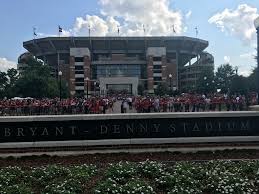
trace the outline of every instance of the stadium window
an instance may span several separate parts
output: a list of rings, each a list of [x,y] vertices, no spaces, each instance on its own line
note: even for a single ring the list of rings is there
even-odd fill
[[[84,78],[75,78],[75,82],[84,82]]]
[[[162,77],[154,77],[154,81],[162,81]]]
[[[83,70],[85,68],[82,66],[75,66],[75,70]]]
[[[84,57],[75,57],[75,62],[84,62]]]
[[[163,59],[160,57],[153,57],[153,61],[161,61]]]
[[[78,83],[75,83],[75,86],[84,86],[84,83],[80,83],[82,82]]]
[[[161,69],[161,65],[155,65],[154,64],[153,69]]]
[[[80,70],[78,70],[74,72],[76,73],[74,74],[84,74],[84,71]]]
[[[162,70],[160,69],[154,69],[153,72],[156,73],[162,73]]]

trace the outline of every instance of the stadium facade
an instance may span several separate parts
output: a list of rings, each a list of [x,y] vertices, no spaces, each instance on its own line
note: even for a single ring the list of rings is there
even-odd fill
[[[197,80],[202,69],[209,67],[214,67],[214,59],[212,55],[204,51],[208,46],[208,41],[195,38],[179,36],[162,36],[160,37],[148,36],[146,37],[51,37],[36,39],[24,42],[23,45],[28,52],[20,56],[18,62],[18,70],[22,70],[26,64],[23,59],[27,56],[32,55],[42,60],[51,66],[54,74],[58,77],[58,72],[62,71],[62,79],[67,81],[71,96],[78,94],[92,94],[97,92],[104,95],[111,91],[126,91],[129,93],[136,94],[140,84],[147,93],[154,93],[154,91],[159,84],[168,84],[172,90],[180,90],[186,88],[190,85],[195,86]]]

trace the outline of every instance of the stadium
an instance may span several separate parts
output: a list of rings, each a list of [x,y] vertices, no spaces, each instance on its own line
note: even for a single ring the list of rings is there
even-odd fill
[[[106,95],[110,91],[125,92],[136,95],[140,84],[146,93],[152,94],[159,84],[166,83],[171,90],[178,90],[183,91],[190,86],[194,87],[202,70],[209,68],[214,67],[214,59],[212,55],[204,51],[208,47],[209,42],[201,39],[182,36],[162,36],[156,37],[152,36],[140,37],[119,37],[49,37],[30,40],[23,43],[24,47],[28,52],[21,55],[18,60],[18,70],[21,71],[26,67],[26,56],[32,55],[42,60],[53,68],[53,73],[57,78],[60,77],[67,82],[71,96],[83,94],[83,95],[94,94]]]

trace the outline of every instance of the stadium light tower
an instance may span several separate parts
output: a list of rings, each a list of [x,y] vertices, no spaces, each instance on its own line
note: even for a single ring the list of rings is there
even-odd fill
[[[254,24],[257,31],[257,98],[258,96],[257,101],[258,105],[259,103],[259,16],[256,20],[255,18]]]

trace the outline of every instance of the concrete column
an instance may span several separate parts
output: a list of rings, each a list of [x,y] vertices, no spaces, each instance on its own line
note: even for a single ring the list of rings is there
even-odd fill
[[[70,56],[69,67],[69,91],[71,96],[74,96],[75,94],[75,58],[72,56]]]
[[[179,83],[180,83],[179,72],[179,52],[176,52],[176,89],[179,90],[180,90],[180,86],[181,87]]]

